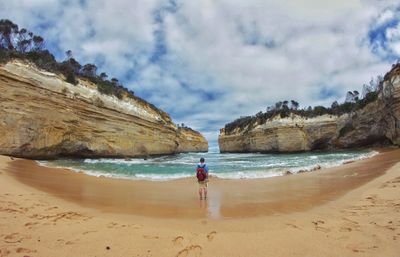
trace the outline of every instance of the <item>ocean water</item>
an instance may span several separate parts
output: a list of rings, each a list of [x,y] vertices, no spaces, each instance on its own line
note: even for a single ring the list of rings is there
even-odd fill
[[[272,177],[283,175],[287,170],[295,173],[303,169],[311,169],[318,165],[324,168],[342,165],[344,161],[364,159],[371,157],[378,152],[365,150],[357,151],[319,152],[288,154],[260,154],[256,153],[242,154],[220,154],[216,148],[207,153],[186,153],[145,159],[63,159],[52,161],[40,161],[38,164],[53,167],[60,167],[69,168],[75,171],[83,172],[89,175],[140,180],[171,180],[194,176],[195,167],[201,157],[205,158],[210,170],[210,174],[216,177],[227,179],[251,179]]]

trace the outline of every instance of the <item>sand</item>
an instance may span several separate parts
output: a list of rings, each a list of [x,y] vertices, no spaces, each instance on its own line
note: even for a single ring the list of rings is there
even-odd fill
[[[211,178],[208,201],[198,201],[196,179],[185,179],[166,182],[132,181],[92,177],[62,169],[44,168],[29,160],[18,160],[0,155],[0,256],[199,256],[369,256],[400,257],[400,149],[387,150],[372,158],[329,169],[324,169],[314,172],[267,179],[247,180],[226,180]]]

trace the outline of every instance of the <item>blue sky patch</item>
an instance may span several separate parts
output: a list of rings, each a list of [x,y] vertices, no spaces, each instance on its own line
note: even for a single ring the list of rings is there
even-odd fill
[[[400,23],[400,7],[396,8],[390,8],[385,11],[390,12],[394,13],[392,18],[384,21],[377,24],[376,25],[377,21],[372,25],[370,30],[368,34],[368,40],[371,47],[371,51],[375,54],[384,59],[390,61],[396,61],[400,57],[399,54],[394,51],[391,44],[395,41],[400,41],[399,39],[388,38],[388,30],[393,29],[397,29]]]

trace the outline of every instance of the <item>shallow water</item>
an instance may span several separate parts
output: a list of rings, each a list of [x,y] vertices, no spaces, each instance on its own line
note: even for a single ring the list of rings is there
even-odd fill
[[[288,154],[259,154],[255,153],[243,154],[222,154],[216,151],[211,151],[207,153],[186,153],[145,159],[64,159],[53,161],[43,161],[39,164],[52,167],[65,167],[91,175],[96,176],[102,176],[119,178],[147,180],[171,180],[193,176],[195,166],[201,157],[205,158],[210,170],[210,174],[216,177],[228,179],[242,179],[265,178],[283,175],[287,170],[296,173],[301,170],[310,169],[318,165],[324,168],[342,165],[344,161],[364,159],[377,154],[377,152],[365,150],[358,151],[319,152]]]

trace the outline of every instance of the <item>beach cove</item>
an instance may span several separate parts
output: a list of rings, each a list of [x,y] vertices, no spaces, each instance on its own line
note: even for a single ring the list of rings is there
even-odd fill
[[[61,169],[48,168],[37,165],[34,161],[0,157],[0,192],[0,234],[1,239],[0,256],[70,256],[72,250],[76,256],[384,256],[398,256],[400,235],[400,179],[399,149],[380,150],[380,154],[371,158],[315,172],[263,179],[245,180],[231,180],[211,178],[208,201],[199,201],[196,194],[197,186],[194,178],[160,182],[150,181],[135,181],[94,177]]]

